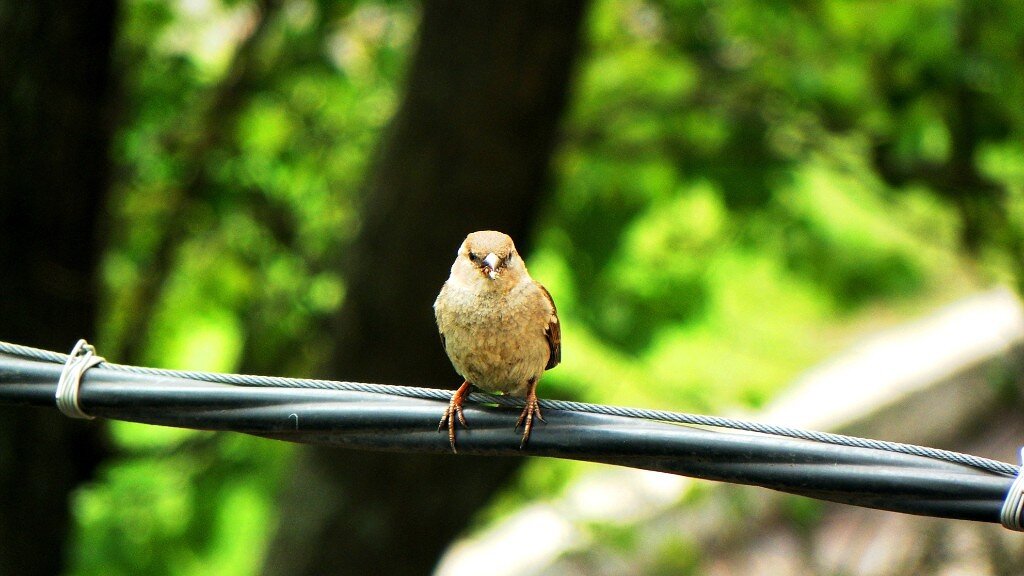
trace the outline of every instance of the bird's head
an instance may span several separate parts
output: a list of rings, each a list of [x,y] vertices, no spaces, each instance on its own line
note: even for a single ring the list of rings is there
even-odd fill
[[[452,269],[452,276],[469,285],[476,285],[488,289],[507,289],[529,278],[525,265],[516,250],[513,241],[508,235],[495,231],[479,231],[469,234],[459,249],[458,255]]]

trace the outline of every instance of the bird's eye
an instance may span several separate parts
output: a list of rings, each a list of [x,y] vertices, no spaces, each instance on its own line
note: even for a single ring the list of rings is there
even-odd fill
[[[479,262],[481,261],[481,257],[475,253],[471,252],[470,251],[469,256],[471,261],[474,262]]]

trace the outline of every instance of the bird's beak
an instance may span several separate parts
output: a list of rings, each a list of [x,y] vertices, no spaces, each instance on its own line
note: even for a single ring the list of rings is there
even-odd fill
[[[485,265],[484,270],[485,274],[492,280],[496,279],[498,275],[496,269],[500,259],[494,253],[488,253],[488,254],[483,261]]]

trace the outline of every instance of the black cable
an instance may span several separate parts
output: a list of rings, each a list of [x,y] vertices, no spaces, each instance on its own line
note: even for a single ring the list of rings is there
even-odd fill
[[[499,455],[530,454],[606,463],[709,479],[759,486],[820,499],[915,514],[993,522],[999,522],[1004,500],[1014,479],[1006,474],[928,457],[863,447],[843,446],[767,435],[729,433],[627,417],[560,410],[545,411],[547,422],[536,427],[525,449],[519,451],[519,435],[512,429],[516,412],[467,404],[465,413],[471,428],[459,431],[460,454]],[[437,431],[437,423],[451,392],[435,400],[323,387],[246,387],[159,374],[145,374],[102,364],[87,371],[78,395],[82,410],[90,415],[153,424],[209,430],[229,430],[289,441],[388,451],[451,453],[446,434]],[[62,366],[51,359],[29,359],[0,354],[0,403],[52,406]]]
[[[868,448],[926,457],[974,467],[1013,477],[1019,473],[1019,467],[1003,462],[957,452],[916,445],[870,439],[721,417],[668,411],[603,405],[579,402],[540,399],[541,409],[562,410],[731,429],[852,447]],[[438,389],[338,381],[171,370],[105,363],[104,368],[138,374],[173,377],[244,386],[304,388],[357,391],[415,398],[449,400],[453,392]],[[0,353],[52,362],[66,363],[67,355],[8,343],[0,341]],[[519,398],[475,392],[468,397],[471,402],[523,408],[524,400]]]

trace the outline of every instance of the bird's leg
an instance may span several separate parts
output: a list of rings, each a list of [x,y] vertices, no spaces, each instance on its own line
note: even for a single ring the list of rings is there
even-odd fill
[[[540,421],[544,421],[541,412],[536,392],[537,378],[532,378],[529,382],[528,392],[526,398],[526,404],[518,419],[514,429],[517,431],[520,425],[524,425],[524,431],[519,449],[523,448],[529,437],[532,429],[533,419],[535,415]]]
[[[449,441],[454,454],[457,453],[455,442],[455,424],[456,418],[464,427],[468,428],[463,412],[462,406],[465,399],[474,385],[465,380],[452,396],[450,403],[439,423],[438,431],[441,431],[447,423]]]

